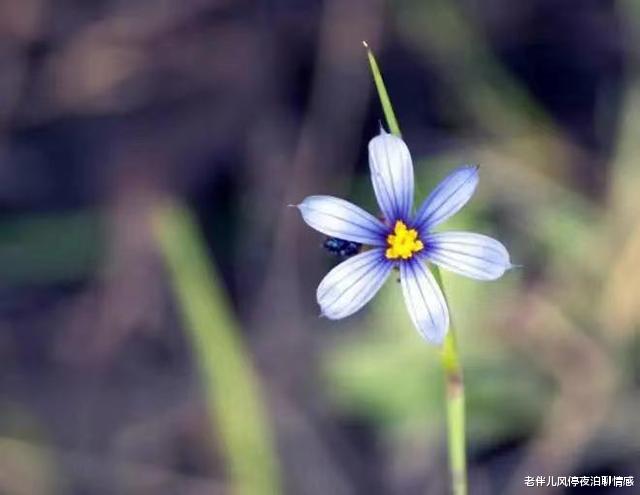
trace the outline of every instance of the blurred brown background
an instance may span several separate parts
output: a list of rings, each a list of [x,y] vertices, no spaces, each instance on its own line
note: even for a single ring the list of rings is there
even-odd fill
[[[524,488],[525,475],[616,475],[640,478],[639,300],[640,268],[640,83],[639,77],[640,5],[635,1],[329,0],[0,0],[0,493],[12,495],[71,494],[229,494],[226,443],[209,423],[221,387],[199,372],[196,356],[219,364],[227,348],[194,344],[173,289],[182,277],[167,269],[153,226],[154,212],[169,199],[188,208],[201,231],[222,297],[211,305],[232,316],[216,327],[239,338],[241,352],[257,380],[283,493],[318,495],[447,493],[442,387],[437,350],[422,342],[410,325],[393,282],[360,314],[338,323],[317,318],[314,287],[337,260],[321,249],[322,237],[304,226],[296,211],[285,206],[313,193],[345,196],[373,209],[366,162],[366,143],[376,132],[382,115],[361,42],[367,40],[376,53],[416,168],[418,196],[424,196],[450,169],[462,163],[481,163],[481,182],[475,199],[450,225],[495,235],[525,267],[490,285],[449,277],[445,279],[459,331],[467,382],[471,494],[572,493],[588,489]],[[634,493],[634,488],[591,488],[591,493]]]

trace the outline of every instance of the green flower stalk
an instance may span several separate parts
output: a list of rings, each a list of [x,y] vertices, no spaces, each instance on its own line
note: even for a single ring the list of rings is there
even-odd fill
[[[460,360],[454,326],[450,319],[449,330],[446,335],[441,354],[441,360],[444,374],[446,394],[447,441],[452,491],[454,495],[467,495],[466,431],[465,416],[464,382],[462,368]],[[392,133],[400,137],[401,132],[374,54],[365,42],[363,43],[367,51],[368,59],[387,124]],[[442,292],[446,296],[438,266],[431,265],[431,270]]]

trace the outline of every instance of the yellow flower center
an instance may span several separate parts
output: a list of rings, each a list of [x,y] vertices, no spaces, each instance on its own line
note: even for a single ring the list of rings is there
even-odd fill
[[[406,225],[403,221],[397,220],[394,227],[394,232],[387,236],[387,241],[388,247],[385,254],[388,259],[410,259],[415,253],[424,249],[424,244],[418,237],[418,232],[414,229],[408,229]]]

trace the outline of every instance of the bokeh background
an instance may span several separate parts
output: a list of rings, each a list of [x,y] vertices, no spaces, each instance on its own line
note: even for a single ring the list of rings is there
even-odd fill
[[[632,493],[639,488],[525,488],[526,475],[612,475],[640,477],[640,64],[640,3],[634,0],[428,0],[126,0],[1,0],[0,5],[0,493],[9,495],[277,493],[315,495],[448,493],[443,389],[438,350],[424,343],[411,326],[394,281],[362,312],[340,323],[318,318],[314,287],[337,260],[321,248],[324,238],[305,226],[296,211],[285,206],[315,192],[343,196],[374,209],[367,172],[366,145],[383,117],[361,42],[367,40],[376,53],[417,172],[417,196],[424,196],[452,168],[463,163],[481,163],[481,182],[474,200],[446,226],[477,231],[501,238],[522,268],[489,285],[444,275],[459,336],[466,378],[471,494]]]

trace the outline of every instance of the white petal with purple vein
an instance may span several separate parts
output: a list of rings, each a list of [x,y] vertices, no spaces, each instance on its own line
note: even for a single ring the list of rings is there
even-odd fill
[[[445,299],[432,274],[419,257],[415,257],[400,264],[401,282],[404,297],[407,308],[413,322],[420,335],[428,341],[438,345],[442,344],[449,327],[449,315]]]
[[[379,290],[387,278],[393,266],[384,256],[384,250],[380,248],[375,248],[352,257],[333,268],[324,278],[319,285],[317,291],[317,300],[323,315],[331,319],[338,319],[346,317],[361,309]]]
[[[387,220],[393,222],[398,219],[407,221],[412,210],[414,189],[414,174],[412,161],[408,148],[402,139],[381,130],[381,133],[369,142],[369,161],[371,177],[376,197],[381,210]]]
[[[297,206],[301,213],[305,222],[314,229],[328,236],[335,237],[346,240],[376,246],[384,246],[387,229],[382,222],[367,212],[355,205],[342,199],[330,196],[318,196],[306,197],[303,202]]]
[[[426,253],[428,260],[447,270],[478,280],[494,280],[502,276],[504,272],[513,266],[510,261],[509,255],[506,249],[499,241],[480,234],[463,232],[444,232],[429,235],[425,237]]]
[[[465,166],[456,169],[440,182],[422,204],[417,212],[413,223],[423,236],[435,226],[445,221],[459,211],[471,198],[478,184],[478,166]]]

